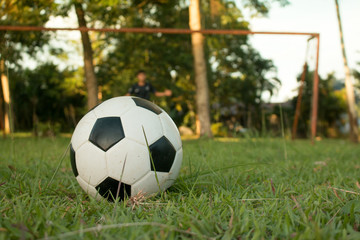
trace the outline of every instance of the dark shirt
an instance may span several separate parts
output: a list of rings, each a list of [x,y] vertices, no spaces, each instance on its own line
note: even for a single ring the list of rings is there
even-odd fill
[[[146,82],[144,86],[139,86],[138,82],[137,84],[136,82],[130,89],[129,87],[128,93],[135,96],[149,100],[150,98],[150,94],[156,92],[155,88],[153,87],[151,83]]]

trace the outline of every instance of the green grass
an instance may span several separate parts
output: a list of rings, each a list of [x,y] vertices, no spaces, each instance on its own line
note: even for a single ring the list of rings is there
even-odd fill
[[[198,140],[184,141],[184,156],[182,169],[179,178],[171,188],[163,194],[143,200],[129,200],[116,204],[96,201],[86,195],[78,185],[72,173],[68,153],[54,178],[50,181],[69,142],[69,138],[61,137],[54,139],[19,137],[13,140],[0,138],[0,239],[37,239],[41,238],[66,239],[237,239],[360,239],[360,189],[357,185],[360,175],[360,147],[343,140],[324,140],[313,146],[307,141],[286,142],[286,156],[284,152],[284,143],[282,139],[241,139],[237,142],[213,140]]]

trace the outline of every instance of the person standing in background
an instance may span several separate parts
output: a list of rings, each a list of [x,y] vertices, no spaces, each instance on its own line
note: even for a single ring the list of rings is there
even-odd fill
[[[126,96],[131,96],[129,95],[135,96],[149,100],[151,95],[152,94],[153,94],[157,97],[167,96],[171,96],[172,95],[172,91],[168,89],[164,90],[163,92],[159,92],[155,89],[151,83],[146,81],[146,72],[143,70],[139,70],[136,76],[138,80],[139,81],[130,87]]]

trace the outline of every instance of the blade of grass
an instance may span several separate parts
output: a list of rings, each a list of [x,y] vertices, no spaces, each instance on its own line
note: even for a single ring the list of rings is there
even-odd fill
[[[146,134],[143,125],[142,128],[146,144],[149,154],[152,166],[153,167],[156,180],[160,193],[161,191],[160,183],[159,181],[156,170],[152,155],[150,150]]]
[[[116,195],[114,201],[115,201],[114,208],[114,213],[116,209],[116,207],[117,205],[119,201],[120,201],[118,195],[119,197],[121,186],[122,180],[125,167],[127,158],[127,153],[125,156],[123,165],[122,170],[120,177],[120,179],[117,190]],[[124,186],[124,188],[124,195],[125,197],[125,193],[126,191]]]
[[[54,179],[59,170],[62,163],[66,155],[70,148],[70,143],[71,145],[70,141],[69,144],[68,144],[66,149],[62,155],[59,161],[59,163],[56,168],[54,173],[51,178],[44,190],[48,189],[48,188]]]

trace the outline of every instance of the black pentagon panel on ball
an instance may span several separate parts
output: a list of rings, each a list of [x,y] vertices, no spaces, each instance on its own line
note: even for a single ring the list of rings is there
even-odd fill
[[[115,199],[120,198],[120,200],[124,200],[126,196],[127,197],[131,197],[131,186],[127,184],[123,183],[121,183],[118,181],[110,177],[108,177],[97,186],[95,187],[99,194],[106,199],[111,202],[114,202]],[[120,184],[120,189],[119,186],[119,182]]]
[[[173,146],[168,139],[164,136],[158,140],[154,143],[149,146],[152,159],[152,161],[150,157],[151,170],[154,171],[154,170],[158,172],[169,172],[173,164],[175,158],[176,152],[175,148]],[[153,159],[153,164],[152,162]]]
[[[72,170],[76,178],[78,175],[78,173],[76,165],[76,161],[75,152],[72,146],[72,144],[70,144],[70,158]]]
[[[141,107],[153,112],[158,115],[162,113],[162,110],[155,104],[145,99],[141,98],[133,97],[133,100],[137,106]]]
[[[89,139],[89,141],[101,149],[106,152],[109,149],[125,137],[124,131],[123,128],[120,117],[105,117],[103,118],[99,118],[95,123],[91,132]]]

